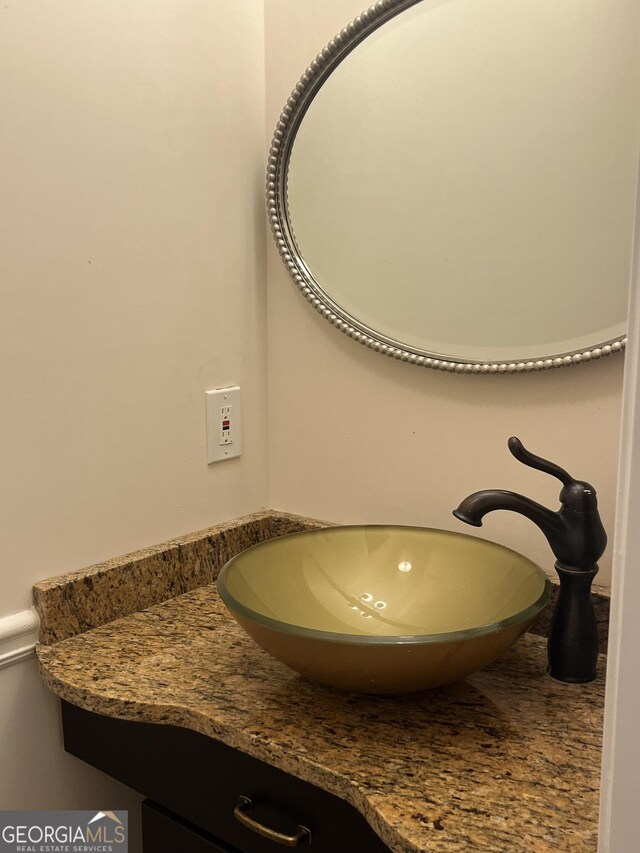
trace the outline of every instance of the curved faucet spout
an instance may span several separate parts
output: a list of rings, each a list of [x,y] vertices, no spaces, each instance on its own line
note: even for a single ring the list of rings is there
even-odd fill
[[[517,493],[506,490],[480,490],[465,498],[453,513],[458,519],[468,524],[478,527],[482,526],[482,518],[489,512],[500,509],[514,511],[530,519],[541,529],[553,548],[558,535],[564,531],[565,525],[559,514],[528,498]]]

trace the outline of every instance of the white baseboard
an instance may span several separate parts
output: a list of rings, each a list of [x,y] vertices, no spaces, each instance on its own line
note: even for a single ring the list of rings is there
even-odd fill
[[[39,628],[39,619],[34,609],[29,609],[0,618],[0,669],[28,659],[34,654]]]

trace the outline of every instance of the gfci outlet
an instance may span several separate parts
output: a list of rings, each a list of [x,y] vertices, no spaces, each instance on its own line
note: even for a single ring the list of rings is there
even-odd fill
[[[224,460],[240,456],[241,452],[241,413],[240,390],[238,385],[206,391],[206,422],[208,463]]]

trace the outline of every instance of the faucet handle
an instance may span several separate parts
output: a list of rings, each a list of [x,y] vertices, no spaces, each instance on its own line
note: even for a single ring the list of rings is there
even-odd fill
[[[597,512],[597,502],[596,491],[590,483],[576,479],[570,476],[566,470],[551,462],[529,452],[517,437],[513,436],[508,439],[509,450],[516,459],[526,465],[549,474],[560,480],[563,484],[559,499],[564,510],[574,510],[580,512]]]
[[[557,478],[566,486],[570,486],[577,481],[569,475],[567,471],[556,464],[542,458],[532,453],[525,448],[519,438],[512,436],[508,439],[508,447],[511,453],[517,460],[526,465],[533,468],[549,474]]]

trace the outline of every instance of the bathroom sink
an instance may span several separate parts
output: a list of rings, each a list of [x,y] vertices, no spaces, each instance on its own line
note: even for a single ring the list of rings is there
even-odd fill
[[[259,543],[231,559],[222,569],[217,582],[220,595],[235,619],[264,650],[307,678],[346,690],[371,693],[394,693],[421,690],[457,680],[483,667],[512,645],[526,630],[548,601],[551,585],[543,570],[525,557],[501,545],[469,535],[425,528],[375,525],[335,527],[305,531]]]

